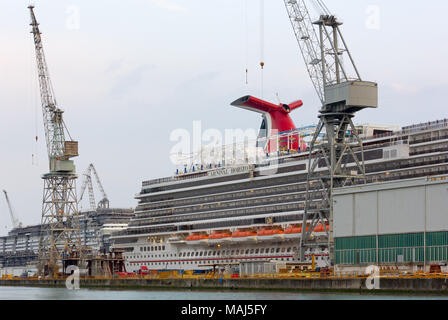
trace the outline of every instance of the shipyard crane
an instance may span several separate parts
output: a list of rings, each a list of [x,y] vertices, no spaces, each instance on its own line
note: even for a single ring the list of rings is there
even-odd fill
[[[340,28],[342,24],[335,15],[331,13],[322,0],[283,0],[303,58],[313,85],[322,104],[319,114],[319,122],[310,145],[307,185],[307,193],[303,220],[303,224],[310,227],[302,227],[301,248],[300,256],[302,260],[306,249],[315,246],[323,246],[313,238],[312,233],[316,225],[321,222],[325,227],[327,238],[325,242],[330,254],[330,260],[334,262],[333,215],[333,192],[334,188],[365,181],[365,172],[363,145],[352,120],[356,113],[362,109],[378,107],[378,85],[373,82],[363,81],[345,40]],[[317,19],[313,20],[306,4],[311,4],[320,11]],[[310,195],[314,192],[320,192],[323,196],[323,200],[317,204]],[[318,137],[324,133],[324,138],[318,142]]]
[[[45,57],[39,24],[34,13],[34,6],[29,6],[31,18],[32,33],[35,47],[41,101],[42,107],[44,128],[49,162],[49,172],[43,175],[44,187],[41,224],[43,225],[39,244],[38,271],[39,275],[54,275],[59,271],[59,267],[65,268],[64,259],[76,257],[81,263],[81,241],[79,225],[78,206],[76,191],[76,172],[73,158],[78,156],[78,142],[72,140],[63,119],[63,112],[57,104]],[[66,131],[70,139],[66,141]]]
[[[98,208],[109,208],[109,201],[96,170],[93,164],[90,164],[83,175],[84,179],[82,184],[79,199],[79,203],[82,200],[87,186],[88,187],[89,195],[90,208],[93,212]],[[101,201],[99,201],[98,205],[96,204],[93,190],[92,177],[92,172],[96,179],[97,185],[103,197]]]
[[[294,33],[299,45],[301,52],[303,58],[313,85],[322,104],[325,105],[326,97],[325,99],[326,90],[330,85],[339,84],[343,82],[355,81],[362,82],[359,72],[340,29],[341,22],[332,14],[321,0],[309,0],[322,13],[318,19],[314,23],[305,0],[284,0],[285,4]],[[350,64],[344,66],[344,54],[349,58]]]
[[[9,210],[10,215],[13,226],[14,229],[18,228],[22,228],[22,223],[18,220],[14,211],[11,203],[6,190],[3,190]]]

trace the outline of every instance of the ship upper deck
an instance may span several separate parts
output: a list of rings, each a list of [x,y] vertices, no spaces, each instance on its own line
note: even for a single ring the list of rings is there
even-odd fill
[[[231,177],[233,175],[247,176],[252,169],[255,172],[262,170],[264,166],[268,166],[274,163],[279,166],[295,161],[309,159],[309,149],[301,150],[285,149],[269,154],[260,153],[259,150],[253,152],[258,153],[256,158],[257,162],[250,163],[250,148],[247,142],[235,144],[218,148],[220,152],[214,152],[217,150],[206,150],[207,154],[214,153],[222,156],[216,161],[208,163],[193,162],[196,159],[202,159],[202,152],[183,156],[185,163],[178,168],[174,176],[142,181],[142,189],[140,193],[135,196],[139,199],[142,195],[154,192],[158,192],[163,186],[165,190],[182,188],[191,186],[186,182],[193,181],[204,180],[213,180],[213,183],[235,180],[239,176]],[[404,127],[398,131],[389,131],[385,130],[378,133],[374,130],[368,130],[369,125],[364,128],[362,125],[359,133],[363,141],[365,151],[376,146],[387,146],[387,143],[393,143],[399,140],[405,140],[410,139],[409,144],[416,144],[431,141],[440,140],[440,137],[431,137],[430,133],[444,128],[448,128],[448,119],[442,119],[437,121],[417,124]],[[270,138],[278,141],[291,140],[298,135],[304,138],[310,138],[309,125],[304,132],[303,128],[280,134],[280,135]],[[240,155],[240,159],[231,158],[226,160],[225,156],[226,152],[228,153]],[[326,143],[322,136],[318,138],[318,143]],[[376,133],[368,137],[367,133]],[[251,145],[256,145],[259,140]],[[280,147],[280,142],[276,144]],[[168,187],[177,185],[176,187]]]

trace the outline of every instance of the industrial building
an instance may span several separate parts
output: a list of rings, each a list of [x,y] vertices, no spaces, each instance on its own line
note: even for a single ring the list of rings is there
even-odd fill
[[[426,177],[342,188],[335,191],[334,198],[334,211],[335,217],[334,228],[336,259],[335,264],[340,266],[391,265],[411,266],[411,269],[420,270],[432,264],[445,264],[448,260],[448,176],[442,176]]]

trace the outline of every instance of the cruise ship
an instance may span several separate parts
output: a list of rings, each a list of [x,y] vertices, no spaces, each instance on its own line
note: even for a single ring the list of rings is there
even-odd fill
[[[111,238],[113,246],[124,250],[125,265],[128,272],[141,272],[145,270],[190,270],[237,269],[239,264],[247,262],[276,262],[280,264],[299,263],[299,247],[303,224],[302,219],[305,207],[309,158],[311,153],[305,140],[312,134],[312,128],[296,128],[288,114],[301,106],[301,101],[287,105],[274,105],[248,96],[235,101],[232,105],[260,113],[264,118],[256,145],[264,154],[254,162],[247,159],[246,152],[242,162],[225,159],[211,163],[192,163],[177,170],[174,176],[142,182],[142,189],[136,196],[138,204],[127,229],[113,234]],[[362,137],[364,152],[367,183],[378,183],[419,177],[436,176],[448,173],[448,119],[404,127],[371,125],[357,126],[358,134]],[[330,266],[328,247],[322,244],[306,251],[305,255],[306,263],[314,262],[318,267]],[[326,237],[325,226],[320,224],[312,231],[316,240]],[[318,203],[323,194],[317,189],[311,191],[311,198]],[[349,167],[354,164],[347,159]],[[327,170],[322,163],[322,171]]]

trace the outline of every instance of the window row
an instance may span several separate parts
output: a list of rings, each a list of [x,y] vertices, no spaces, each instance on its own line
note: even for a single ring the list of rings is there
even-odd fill
[[[203,265],[218,263],[237,263],[241,261],[238,259],[234,259],[232,260],[221,260],[215,261],[217,260],[209,261],[211,260],[197,261],[184,261],[162,262],[158,262],[136,263],[126,263],[126,265],[131,266],[129,265],[136,266],[165,266],[174,264],[185,265],[192,265],[196,264]],[[292,258],[278,258],[277,261],[291,261],[294,259]],[[245,259],[244,262],[251,261],[255,261],[259,259]]]
[[[152,246],[144,247],[140,247],[140,252],[158,251],[165,250],[165,246],[163,245],[161,246]]]

